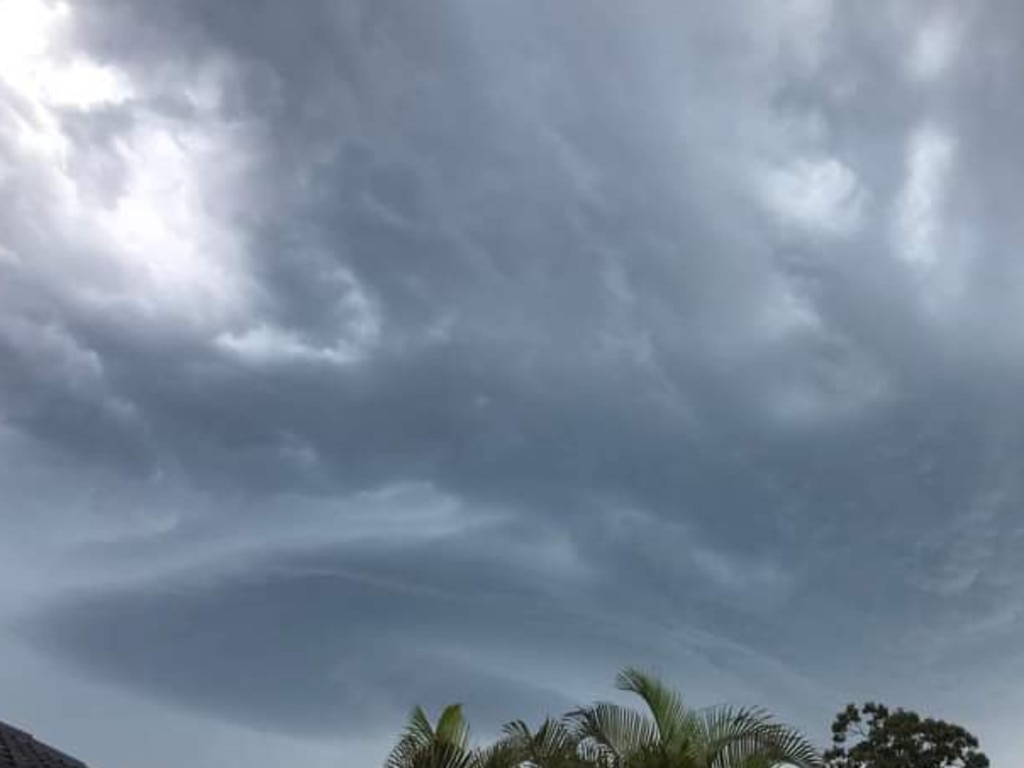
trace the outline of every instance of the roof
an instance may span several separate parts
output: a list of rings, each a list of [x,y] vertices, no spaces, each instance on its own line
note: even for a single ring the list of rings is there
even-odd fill
[[[31,734],[0,721],[0,768],[88,768],[84,763],[61,752],[35,739]]]

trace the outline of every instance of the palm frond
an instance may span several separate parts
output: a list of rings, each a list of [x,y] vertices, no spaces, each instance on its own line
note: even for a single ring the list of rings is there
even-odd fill
[[[572,730],[582,746],[583,753],[602,763],[623,766],[631,756],[646,751],[657,745],[660,741],[657,726],[649,718],[634,710],[609,703],[600,703],[576,710],[568,715]]]
[[[698,712],[687,707],[678,692],[668,687],[655,677],[635,668],[625,668],[617,677],[616,685],[619,689],[636,694],[644,701],[657,728],[662,751],[675,756],[676,762],[692,760],[699,751],[702,739],[702,732]]]
[[[523,761],[518,750],[503,738],[494,744],[478,749],[476,754],[475,768],[520,768]]]
[[[551,755],[558,755],[575,754],[578,740],[572,731],[562,719],[546,718],[536,733],[534,739],[534,745],[538,754]]]
[[[535,732],[521,720],[512,721],[504,726],[502,740],[498,743],[510,754],[514,754],[518,759],[520,765],[537,766],[541,768],[558,768],[581,765],[583,762],[578,753],[578,738],[570,726],[562,720],[546,718]]]
[[[469,730],[459,705],[451,705],[442,712],[435,729],[422,707],[414,707],[403,734],[385,761],[385,768],[477,768],[477,755],[469,749]]]
[[[668,687],[655,677],[631,666],[620,672],[616,679],[616,687],[620,690],[636,694],[644,701],[655,724],[663,744],[672,744],[689,737],[696,735],[696,723],[693,713],[687,708],[678,692]]]
[[[522,720],[517,719],[506,723],[502,728],[503,739],[518,741],[531,740],[533,737],[532,729]]]
[[[478,755],[474,752],[463,749],[454,744],[444,743],[435,743],[418,754],[408,768],[479,768]]]
[[[428,717],[421,707],[416,706],[412,711],[402,735],[384,763],[386,768],[404,768],[410,765],[414,756],[433,740],[434,733]]]
[[[705,751],[705,764],[710,768],[768,768],[791,765],[801,768],[818,768],[821,764],[820,752],[797,731],[776,721],[764,710],[756,708],[715,707],[702,711]]]
[[[438,741],[456,746],[462,749],[467,749],[469,742],[469,728],[464,718],[461,705],[453,704],[446,707],[439,718],[435,734]]]

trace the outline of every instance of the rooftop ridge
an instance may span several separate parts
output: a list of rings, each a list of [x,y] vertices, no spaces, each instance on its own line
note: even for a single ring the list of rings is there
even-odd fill
[[[39,740],[30,732],[4,722],[0,720],[0,768],[87,768],[85,763]]]

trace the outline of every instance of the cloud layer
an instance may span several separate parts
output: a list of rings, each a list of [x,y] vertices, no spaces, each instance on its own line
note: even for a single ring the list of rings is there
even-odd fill
[[[1024,425],[1016,404],[1023,379],[1018,218],[1021,113],[1014,101],[1021,17],[1009,4],[897,3],[867,9],[820,0],[720,5],[650,2],[627,15],[614,3],[310,1],[300,4],[0,0],[0,590],[5,678],[36,691],[3,717],[78,738],[95,764],[130,764],[108,723],[86,731],[43,706],[39,691],[98,697],[145,733],[159,722],[194,741],[197,765],[220,764],[228,741],[325,765],[341,750],[373,762],[410,705],[464,699],[484,733],[512,714],[538,715],[603,694],[617,666],[647,663],[685,687],[694,701],[762,701],[821,735],[833,709],[856,695],[921,706],[972,725],[997,757],[1020,747],[1001,712],[1019,705],[1024,574],[1019,563]]]

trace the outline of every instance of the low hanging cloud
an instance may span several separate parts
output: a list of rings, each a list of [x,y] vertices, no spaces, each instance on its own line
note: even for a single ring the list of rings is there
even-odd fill
[[[1017,141],[1024,115],[1013,104],[1021,18],[1012,7],[898,2],[865,8],[820,0],[701,7],[657,1],[624,15],[613,3],[410,1],[271,3],[0,0],[0,598],[5,656],[34,658],[47,690],[87,690],[130,718],[135,699],[191,718],[197,765],[223,763],[223,729],[239,728],[272,751],[294,738],[312,763],[329,759],[323,745],[381,756],[408,706],[463,698],[484,733],[512,715],[539,716],[603,694],[617,666],[646,663],[687,687],[689,699],[762,701],[820,734],[831,710],[856,694],[942,709],[1010,753],[1014,731],[991,713],[1020,702],[1005,681],[1021,670],[1020,460],[1024,428],[1014,406],[1022,383]],[[84,737],[97,765],[122,760],[121,724],[96,724]],[[8,716],[75,733],[67,718],[29,700]],[[163,717],[137,709],[140,733]]]

